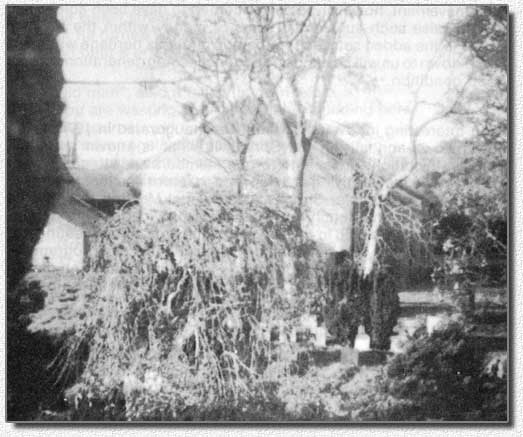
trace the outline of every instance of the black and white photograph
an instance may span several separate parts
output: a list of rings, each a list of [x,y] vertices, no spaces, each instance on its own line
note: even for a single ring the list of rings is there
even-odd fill
[[[7,422],[286,423],[469,423],[506,424],[510,421],[509,226],[509,7],[503,4],[421,5],[260,5],[5,5],[5,106],[6,418]]]

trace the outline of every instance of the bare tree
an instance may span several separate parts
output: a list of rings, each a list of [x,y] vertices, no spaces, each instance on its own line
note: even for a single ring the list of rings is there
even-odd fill
[[[360,17],[361,9],[348,7],[244,6],[236,9],[219,7],[209,9],[205,13],[186,10],[180,16],[180,20],[164,33],[158,44],[160,57],[175,65],[183,77],[188,90],[197,94],[203,105],[195,111],[204,119],[204,130],[222,138],[236,152],[238,169],[238,192],[242,191],[247,151],[259,124],[268,119],[281,138],[288,160],[288,192],[297,227],[301,230],[304,193],[304,177],[307,163],[318,126],[323,117],[336,71],[348,65],[340,54],[341,30],[347,18]],[[213,120],[213,113],[222,116]],[[248,103],[243,109],[240,102]]]
[[[338,54],[340,34],[339,30],[349,9],[339,7],[297,7],[251,6],[243,9],[247,17],[253,46],[250,71],[251,79],[257,83],[260,94],[287,150],[289,185],[296,226],[301,229],[304,190],[304,176],[307,162],[318,126],[323,117],[336,70],[341,64]]]
[[[373,270],[377,261],[377,251],[379,236],[379,232],[384,220],[383,215],[386,210],[394,216],[398,213],[390,209],[387,203],[392,191],[405,181],[416,169],[418,165],[418,156],[419,138],[428,126],[435,122],[457,114],[464,114],[461,105],[467,87],[471,80],[471,76],[468,76],[461,86],[454,93],[454,98],[447,104],[434,103],[423,100],[420,95],[431,67],[427,71],[423,79],[413,93],[413,104],[410,110],[408,120],[408,131],[409,159],[405,167],[386,179],[377,183],[374,187],[371,197],[372,211],[372,217],[366,240],[365,254],[361,263],[362,276],[367,277]],[[433,115],[420,122],[418,119],[421,107],[431,107],[435,108]],[[412,229],[412,221],[408,227]]]
[[[165,29],[157,44],[157,57],[160,63],[174,66],[179,77],[178,88],[189,99],[182,104],[185,119],[199,120],[199,127],[204,134],[218,139],[228,147],[233,157],[232,166],[234,170],[238,195],[243,195],[248,150],[254,136],[258,131],[261,121],[262,101],[254,96],[245,64],[245,51],[236,32],[240,30],[242,25],[233,14],[222,8],[213,8],[208,15],[190,9],[183,12],[173,27]],[[223,166],[223,161],[217,165]]]

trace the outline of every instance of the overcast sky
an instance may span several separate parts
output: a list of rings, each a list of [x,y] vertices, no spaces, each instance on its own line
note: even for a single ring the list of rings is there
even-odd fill
[[[448,100],[448,89],[463,82],[467,70],[463,65],[463,55],[442,43],[443,25],[464,14],[466,8],[458,6],[441,7],[364,6],[362,21],[355,20],[344,28],[343,49],[349,51],[354,64],[368,66],[366,78],[370,85],[366,87],[347,82],[341,77],[336,81],[328,103],[325,123],[340,129],[341,135],[383,162],[390,158],[390,153],[401,155],[407,143],[407,125],[409,109],[412,104],[412,94],[431,61],[435,61],[422,90],[423,100],[442,102]],[[185,134],[189,128],[180,124],[178,115],[179,97],[173,85],[161,85],[151,88],[139,83],[121,84],[102,84],[72,83],[65,86],[63,96],[66,106],[61,142],[62,149],[75,140],[78,144],[79,164],[94,167],[115,159],[121,161],[149,158]],[[67,6],[60,8],[59,17],[66,29],[59,39],[64,64],[63,68],[66,81],[77,82],[126,82],[169,79],[169,72],[154,66],[155,41],[166,26],[173,22],[181,7],[136,6]],[[434,144],[464,133],[448,123],[433,124],[422,139],[426,144]],[[341,126],[354,122],[368,124],[370,130],[365,137],[353,138]],[[434,109],[419,113],[420,122]]]

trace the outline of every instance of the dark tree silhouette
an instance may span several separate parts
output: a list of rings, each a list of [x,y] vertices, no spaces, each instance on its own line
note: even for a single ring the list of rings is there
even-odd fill
[[[63,106],[59,96],[63,85],[62,62],[56,37],[63,30],[57,19],[57,7],[35,7],[7,6],[6,34],[7,44],[7,167],[7,396],[7,420],[27,420],[32,418],[40,405],[52,397],[53,389],[46,366],[56,353],[56,346],[48,336],[30,334],[26,329],[28,311],[35,311],[22,303],[22,294],[38,297],[42,303],[43,292],[36,283],[28,284],[22,289],[16,288],[30,266],[32,252],[47,221],[54,197],[59,189],[58,168],[59,153],[58,142]]]
[[[27,270],[33,249],[47,220],[52,202],[59,186],[57,175],[58,151],[58,141],[63,105],[60,99],[60,94],[63,83],[62,64],[56,37],[63,30],[56,16],[57,7],[31,7],[7,6],[7,43],[7,286],[9,291],[15,286]]]

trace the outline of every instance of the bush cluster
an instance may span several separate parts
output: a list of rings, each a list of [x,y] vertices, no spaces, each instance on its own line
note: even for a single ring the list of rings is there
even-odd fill
[[[483,372],[485,353],[481,351],[471,342],[463,323],[451,322],[445,329],[436,331],[429,336],[423,327],[418,330],[415,338],[404,354],[397,355],[388,366],[388,375],[390,379],[389,392],[397,398],[411,400],[417,406],[412,410],[413,420],[506,420],[507,410],[507,387],[506,374],[501,377]]]

